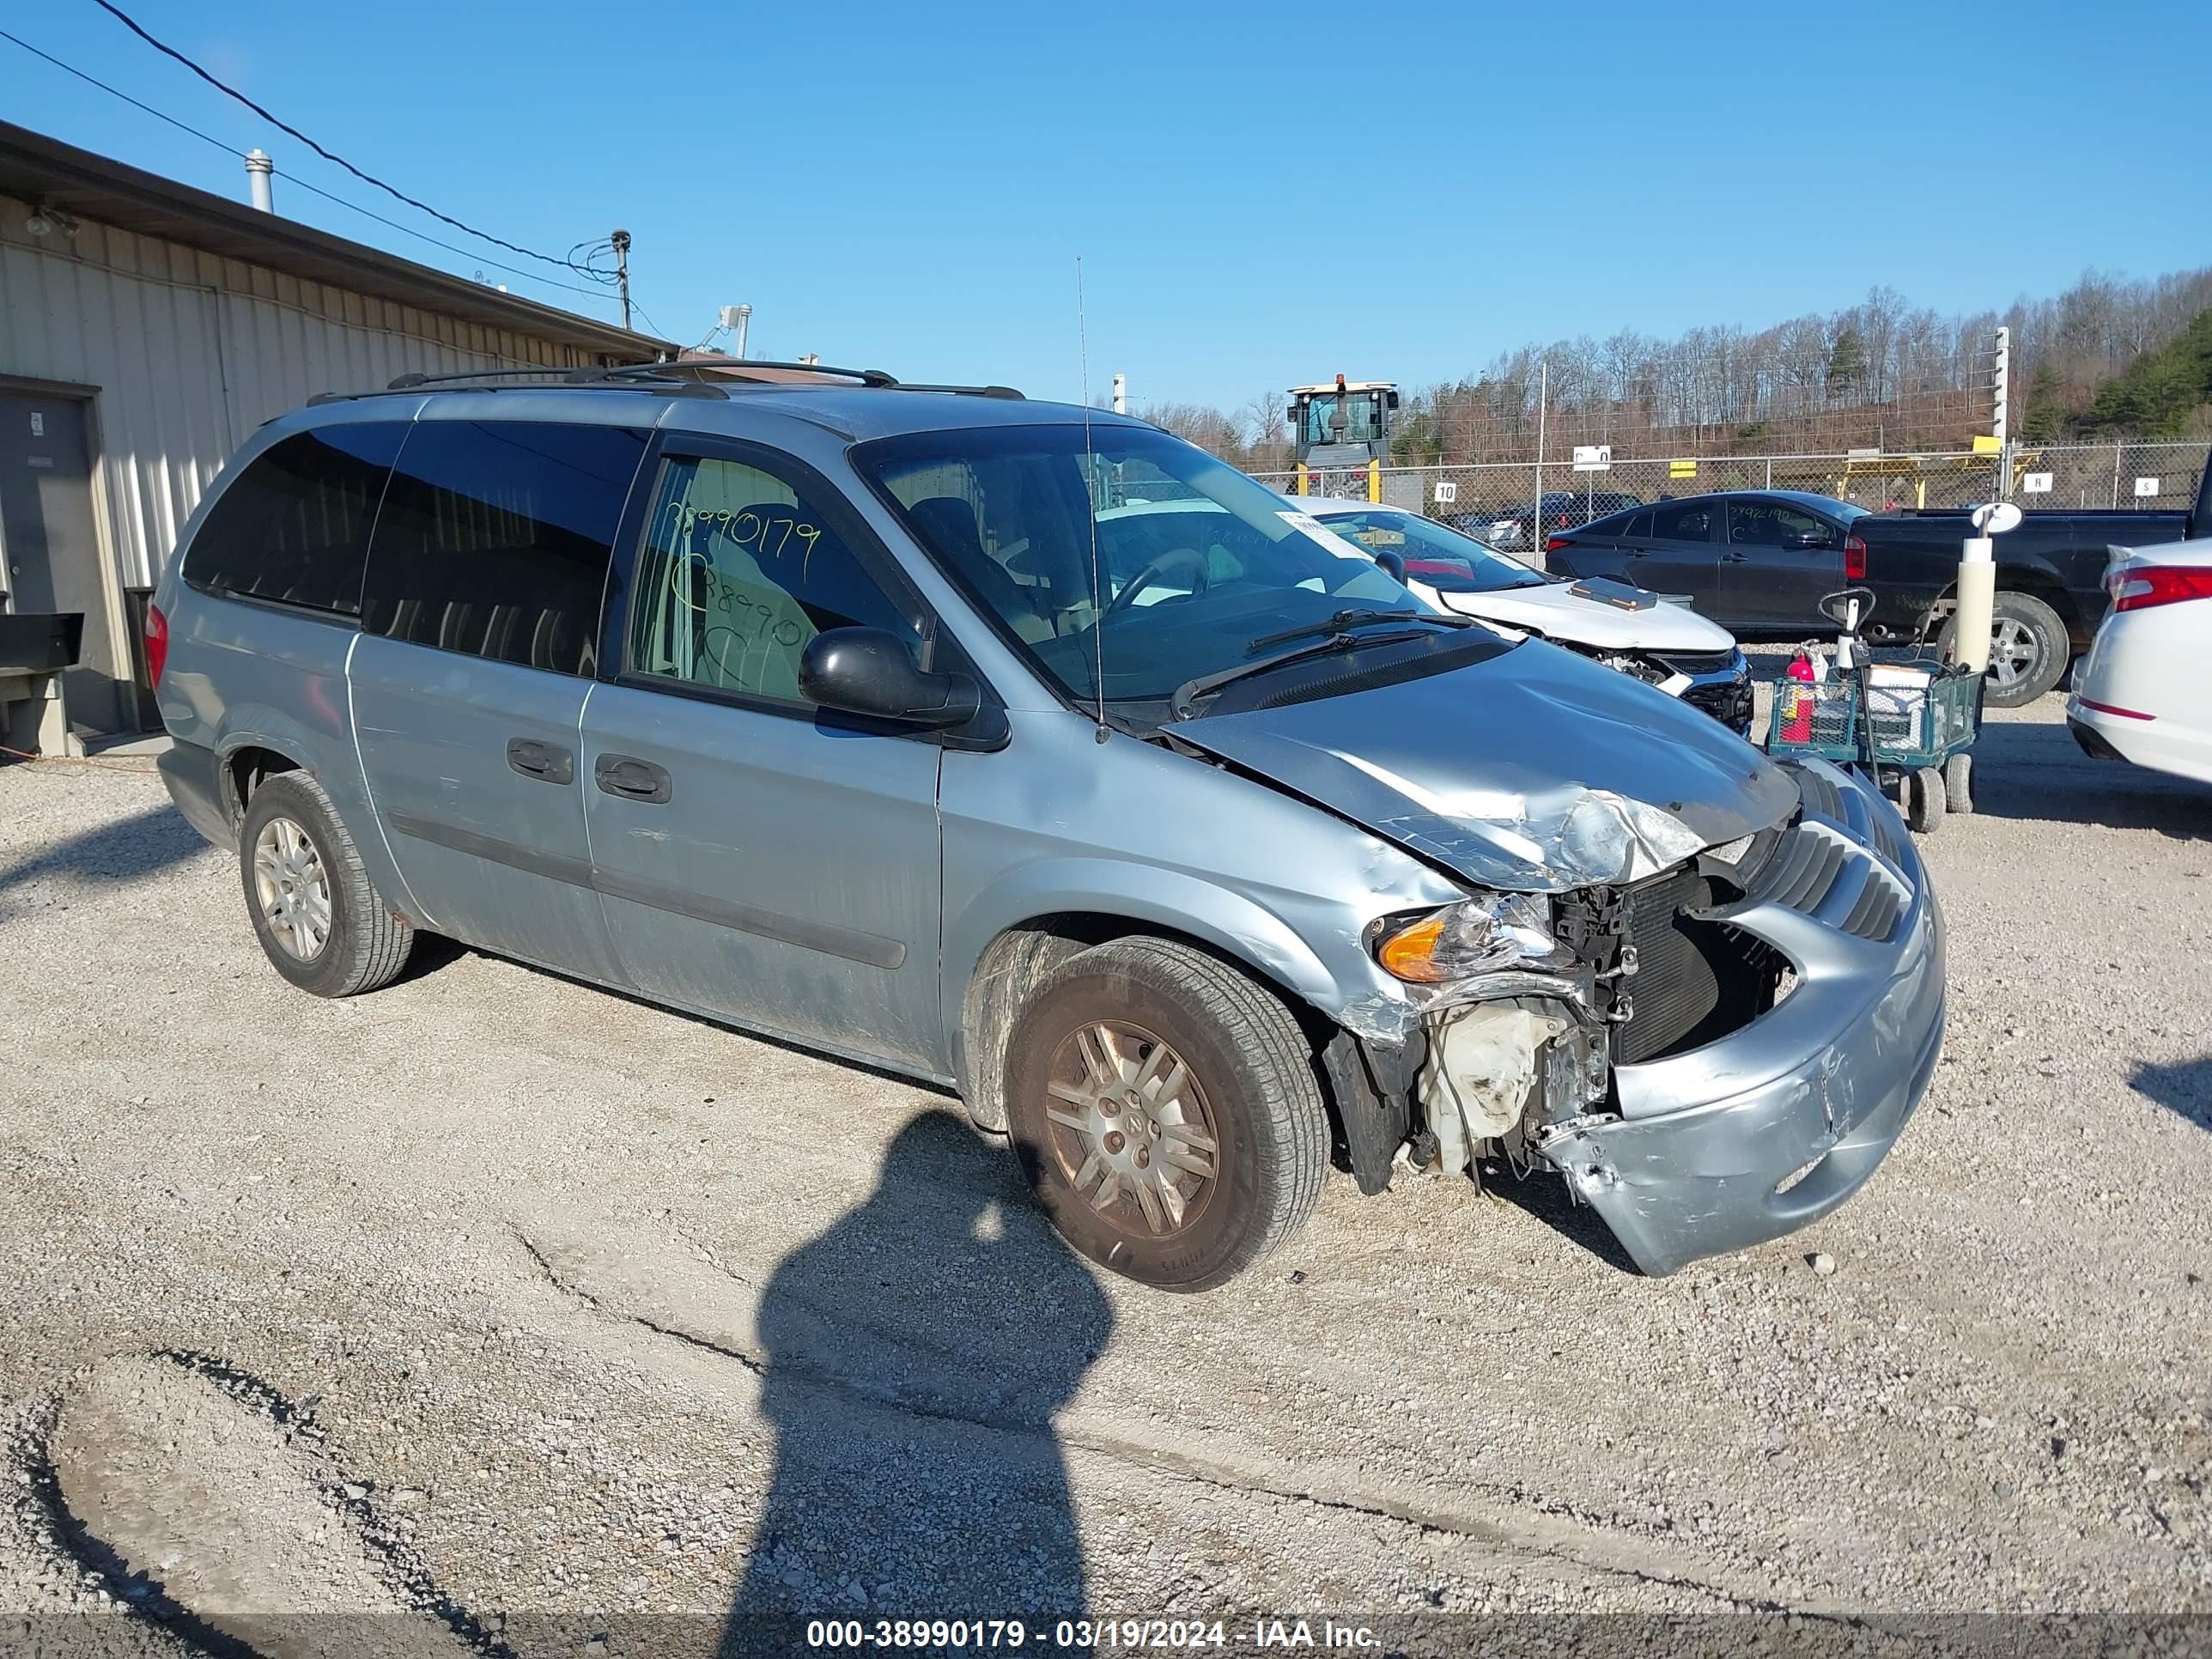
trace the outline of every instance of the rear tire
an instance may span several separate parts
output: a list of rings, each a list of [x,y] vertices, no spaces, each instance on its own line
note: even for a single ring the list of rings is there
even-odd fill
[[[1183,1292],[1209,1290],[1232,1279],[1284,1243],[1316,1207],[1328,1163],[1331,1135],[1308,1041],[1285,1003],[1239,970],[1188,945],[1160,939],[1127,938],[1085,950],[1053,969],[1020,1013],[1006,1050],[1006,1110],[1011,1137],[1033,1192],[1063,1237],[1090,1261],[1155,1288]]]
[[[1934,768],[1920,768],[1911,773],[1907,784],[1907,823],[1914,832],[1929,834],[1940,826],[1948,807],[1943,773]]]
[[[1984,700],[1988,706],[2014,708],[2033,702],[2056,686],[2070,663],[2071,642],[2066,626],[2055,611],[2042,599],[2024,592],[2002,592],[1993,596],[1992,633]],[[1938,640],[1940,653],[1954,660],[1957,629],[1955,615],[1944,627]]]
[[[415,929],[373,888],[354,842],[321,785],[309,774],[298,770],[269,775],[252,793],[240,823],[239,845],[242,886],[255,933],[276,971],[294,985],[317,996],[339,998],[374,990],[389,982],[404,968],[412,947]]]
[[[1963,752],[1948,757],[1942,769],[1948,812],[1963,815],[1971,814],[1974,810],[1972,792],[1972,756]]]

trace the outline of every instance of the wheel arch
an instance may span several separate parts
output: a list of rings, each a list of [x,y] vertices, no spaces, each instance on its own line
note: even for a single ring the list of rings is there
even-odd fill
[[[317,686],[306,703],[314,724],[268,702],[240,702],[227,710],[215,740],[222,804],[234,829],[240,823],[252,789],[266,778],[289,770],[305,771],[322,787],[359,851],[374,885],[421,919],[392,855],[355,753],[347,708],[331,704]]]
[[[222,806],[234,829],[241,823],[252,793],[268,778],[285,772],[308,769],[296,756],[266,744],[251,741],[240,743],[225,750],[218,759]]]
[[[1031,985],[1076,951],[1119,938],[1153,937],[1188,945],[1222,959],[1274,992],[1318,1045],[1334,1027],[1346,998],[1338,977],[1287,924],[1246,896],[1194,878],[1104,861],[1073,860],[1050,870],[1035,867],[978,899],[945,928],[943,1017],[954,1075],[978,1125],[994,1131],[1005,1124],[997,1074],[1012,1023]]]
[[[2051,608],[2067,630],[2069,645],[2078,648],[2094,631],[2094,623],[2085,617],[2071,591],[2054,569],[2033,563],[2000,563],[1996,569],[1995,595],[2014,593],[2033,597]],[[1947,623],[1955,613],[1958,601],[1956,579],[1947,583],[1930,610],[1938,625]]]

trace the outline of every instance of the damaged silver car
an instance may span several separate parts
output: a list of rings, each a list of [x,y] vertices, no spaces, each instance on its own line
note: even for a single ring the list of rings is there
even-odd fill
[[[1825,1215],[1867,1180],[1911,1115],[1936,1062],[1945,1017],[1942,919],[1908,835],[1880,795],[1824,764],[1783,768],[1667,695],[1563,650],[1431,609],[1371,558],[1224,465],[1146,424],[989,389],[906,388],[872,371],[850,385],[751,382],[744,371],[614,370],[586,386],[422,383],[319,404],[258,434],[191,524],[153,612],[171,792],[204,834],[237,850],[249,918],[277,971],[311,993],[346,995],[389,981],[427,930],[734,1024],[956,1086],[981,1128],[1008,1139],[1040,1200],[1075,1248],[1110,1269],[1172,1291],[1218,1286],[1282,1243],[1311,1212],[1334,1155],[1370,1195],[1407,1167],[1563,1178],[1649,1273],[1772,1237]],[[1181,498],[1219,511],[1132,514],[1126,505]]]

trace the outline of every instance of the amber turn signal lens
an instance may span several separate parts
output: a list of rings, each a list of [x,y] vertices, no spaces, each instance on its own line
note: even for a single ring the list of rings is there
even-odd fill
[[[1448,914],[1440,911],[1388,937],[1376,952],[1378,959],[1386,970],[1401,980],[1416,982],[1437,982],[1454,976],[1437,965],[1435,951],[1444,930]]]

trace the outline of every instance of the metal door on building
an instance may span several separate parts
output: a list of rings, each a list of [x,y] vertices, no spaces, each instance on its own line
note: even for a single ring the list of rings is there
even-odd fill
[[[137,726],[128,650],[118,651],[112,633],[93,503],[88,399],[0,386],[0,592],[6,593],[5,609],[17,614],[77,611],[85,617],[80,665],[63,677],[70,724],[103,733]]]

